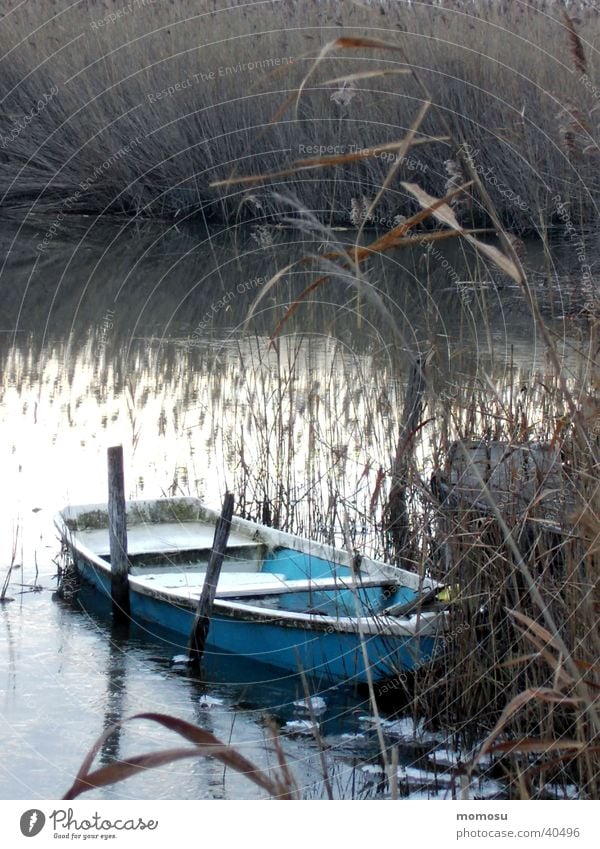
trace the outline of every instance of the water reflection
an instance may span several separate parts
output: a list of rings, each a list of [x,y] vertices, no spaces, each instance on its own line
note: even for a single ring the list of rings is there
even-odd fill
[[[104,714],[103,731],[106,732],[110,728],[124,719],[124,711],[127,659],[127,642],[128,630],[113,624],[108,645],[106,676],[106,704]],[[121,725],[118,725],[102,745],[99,755],[100,763],[108,764],[120,758]]]
[[[11,696],[15,695],[17,688],[17,666],[14,641],[10,617],[8,615],[8,603],[0,604],[0,616],[3,621],[3,630],[6,636],[5,646],[6,654],[6,670],[2,673],[6,675],[5,682],[3,689],[4,698],[7,703]]]

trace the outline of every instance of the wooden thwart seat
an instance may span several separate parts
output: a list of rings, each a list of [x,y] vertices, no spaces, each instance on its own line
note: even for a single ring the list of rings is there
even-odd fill
[[[379,588],[383,591],[395,585],[389,578],[375,577],[362,579],[346,577],[286,580],[282,575],[267,573],[245,572],[221,573],[216,593],[216,598],[231,598],[276,595],[287,593],[326,591],[334,591],[358,589]],[[170,573],[155,573],[146,576],[138,575],[134,579],[141,584],[150,586],[162,592],[177,594],[187,590],[190,594],[200,594],[204,583],[204,573],[168,572]]]

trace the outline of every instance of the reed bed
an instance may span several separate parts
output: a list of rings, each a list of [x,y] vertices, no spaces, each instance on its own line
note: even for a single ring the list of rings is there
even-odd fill
[[[588,452],[582,450],[572,432],[560,436],[560,461],[564,474],[562,485],[569,490],[559,532],[547,530],[548,504],[530,503],[526,511],[504,516],[522,557],[541,594],[546,609],[540,610],[498,521],[488,512],[461,506],[441,505],[428,491],[422,505],[434,530],[432,537],[432,559],[438,563],[437,574],[455,592],[445,654],[438,665],[419,671],[409,687],[415,712],[424,713],[463,739],[468,751],[482,734],[492,735],[486,748],[496,751],[496,772],[506,781],[509,795],[519,798],[551,798],[559,788],[577,785],[582,798],[597,798],[600,763],[598,759],[598,730],[590,720],[584,698],[594,714],[598,705],[598,615],[599,587],[597,567],[597,472]],[[561,430],[559,391],[545,376],[527,399],[516,389],[521,381],[493,389],[480,387],[462,395],[442,415],[443,428],[437,434],[436,456],[448,456],[448,434],[468,442],[476,434],[484,445],[499,439],[507,449],[553,442]],[[576,692],[574,677],[560,672],[564,651],[557,648],[554,637],[563,639],[584,682],[585,697]],[[544,626],[546,610],[558,624],[555,635]],[[589,397],[597,414],[597,401],[593,389]],[[551,498],[559,500],[561,493],[553,491]]]
[[[226,224],[243,221],[265,226],[289,212],[261,183],[218,192],[209,184],[237,173],[257,177],[324,153],[347,155],[367,147],[394,142],[403,136],[425,84],[435,106],[420,130],[423,136],[446,136],[439,115],[443,115],[458,142],[466,142],[506,227],[537,232],[542,226],[561,226],[557,196],[573,205],[577,226],[594,226],[598,177],[596,47],[599,19],[588,3],[570,3],[567,18],[560,3],[461,2],[416,4],[400,2],[340,3],[335,0],[280,0],[252,5],[229,2],[127,3],[58,0],[45,10],[9,0],[0,25],[0,187],[3,208],[20,214],[47,213],[58,220],[39,236],[46,250],[70,214],[114,212],[161,217],[200,215]],[[383,182],[393,154],[383,152],[352,167],[343,163],[330,171],[307,169],[277,179],[278,194],[293,198],[324,221],[350,226],[358,221]],[[452,145],[440,142],[415,148],[402,164],[401,177],[417,177],[425,190],[440,196],[445,185],[459,179]],[[375,51],[360,46],[328,54],[305,84],[300,100],[277,115],[275,105],[294,93],[326,43],[340,36],[383,40],[391,46]],[[391,186],[366,223],[384,229],[415,205],[403,190]],[[386,70],[385,76],[367,76],[374,68]],[[407,70],[418,67],[421,84]],[[335,83],[350,72],[358,79]],[[478,210],[463,210],[469,220]]]
[[[441,373],[432,361],[423,419],[429,421],[420,434],[409,472],[410,550],[417,553],[413,560],[402,553],[402,565],[427,571],[447,586],[453,599],[445,654],[410,679],[402,676],[384,689],[385,700],[409,706],[414,716],[451,737],[463,751],[474,753],[482,739],[492,733],[504,710],[523,693],[538,693],[503,726],[494,741],[497,772],[512,795],[547,799],[577,786],[583,798],[598,798],[598,738],[563,666],[561,655],[495,518],[470,508],[448,509],[437,501],[431,479],[443,465],[455,440],[497,442],[514,447],[558,441],[569,492],[577,493],[562,521],[563,533],[532,533],[525,523],[547,520],[543,506],[531,504],[526,513],[507,517],[509,527],[569,650],[584,676],[592,708],[597,704],[598,672],[597,472],[593,455],[583,448],[566,416],[562,391],[550,372],[535,374],[515,368],[491,387],[479,375],[463,381],[457,392],[454,378],[445,378],[446,396],[439,384]],[[357,359],[333,341],[321,349],[299,337],[284,338],[276,351],[263,338],[239,343],[240,373],[232,351],[233,393],[214,392],[204,427],[216,434],[233,473],[241,511],[247,517],[342,546],[343,514],[349,513],[353,546],[376,557],[393,555],[386,519],[391,482],[390,467],[401,426],[404,387],[374,361],[363,360],[365,380],[356,385]],[[597,441],[598,403],[593,377],[595,362],[585,385],[578,374],[569,376],[569,390],[579,390],[586,434]],[[313,370],[305,357],[321,360]]]

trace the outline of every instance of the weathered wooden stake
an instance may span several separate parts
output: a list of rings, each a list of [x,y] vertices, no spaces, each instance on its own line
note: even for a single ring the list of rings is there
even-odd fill
[[[392,477],[387,509],[387,529],[390,534],[396,556],[401,559],[408,553],[410,532],[407,502],[407,490],[409,483],[409,472],[410,460],[414,451],[414,438],[420,424],[423,411],[423,396],[426,386],[424,370],[425,357],[420,354],[415,357],[408,383],[397,446],[392,468]]]
[[[216,590],[230,532],[234,506],[233,493],[226,492],[220,517],[216,525],[212,550],[207,569],[204,583],[196,611],[190,639],[189,652],[189,659],[192,667],[199,671],[208,634]]]
[[[120,623],[129,622],[130,616],[129,585],[129,563],[127,551],[126,508],[125,498],[123,452],[122,446],[108,447],[108,516],[111,570],[111,592],[113,621]]]

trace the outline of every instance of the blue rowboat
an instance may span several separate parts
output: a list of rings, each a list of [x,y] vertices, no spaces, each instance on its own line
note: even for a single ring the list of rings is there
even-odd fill
[[[358,569],[349,553],[234,517],[215,599],[206,651],[216,655],[231,652],[291,673],[304,672],[312,677],[348,682],[382,681],[425,664],[438,655],[446,615],[435,598],[438,588],[429,578],[364,557]],[[153,625],[177,639],[180,646],[188,639],[210,554],[218,513],[194,498],[170,498],[150,501],[130,501],[127,510],[130,603],[132,619],[148,631]],[[68,506],[57,515],[54,522],[81,578],[109,598],[111,582],[107,504]]]

